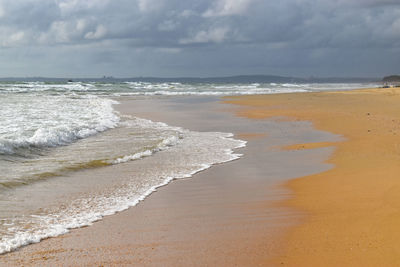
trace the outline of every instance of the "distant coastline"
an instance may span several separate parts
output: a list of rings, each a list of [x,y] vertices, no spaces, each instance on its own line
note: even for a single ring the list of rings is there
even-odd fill
[[[39,77],[8,77],[0,78],[0,82],[16,81],[25,82],[31,82],[35,81],[42,82],[66,82],[70,81],[79,82],[146,82],[161,83],[168,82],[191,83],[360,83],[381,82],[383,78],[347,77],[311,77],[307,78],[271,75],[236,75],[238,76],[215,77],[177,77],[173,78],[157,77],[143,77],[121,78],[115,78],[111,76],[107,77],[106,76],[99,78],[75,78],[71,77],[63,78]]]
[[[399,83],[400,81],[400,75],[390,75],[392,76],[387,76],[383,78],[383,82],[395,82]]]

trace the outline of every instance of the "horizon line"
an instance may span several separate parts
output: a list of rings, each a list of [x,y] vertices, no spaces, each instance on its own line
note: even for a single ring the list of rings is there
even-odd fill
[[[382,77],[374,76],[316,76],[312,75],[308,76],[296,76],[268,74],[239,74],[237,75],[211,76],[171,76],[167,77],[163,76],[139,76],[123,77],[119,77],[111,75],[106,75],[95,77],[85,76],[87,77],[79,77],[67,76],[63,77],[57,76],[6,76],[0,77],[0,79],[32,79],[36,78],[45,79],[116,79],[114,80],[123,79],[177,79],[207,79],[226,78],[249,77],[269,77],[284,78],[303,79],[307,80],[308,79],[382,79],[383,77],[395,75],[397,74],[389,74]]]

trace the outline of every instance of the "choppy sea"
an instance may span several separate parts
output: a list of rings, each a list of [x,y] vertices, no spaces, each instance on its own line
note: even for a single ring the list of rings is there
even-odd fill
[[[372,84],[250,84],[166,83],[124,82],[119,83],[77,82],[54,83],[38,82],[0,82],[0,254],[11,251],[21,246],[65,233],[70,229],[88,225],[101,218],[135,205],[156,189],[174,179],[191,177],[195,173],[217,164],[241,158],[233,149],[245,146],[245,142],[233,138],[233,134],[218,132],[198,132],[119,113],[115,108],[120,98],[137,96],[154,97],[159,96],[178,97],[184,95],[209,95],[213,96],[304,92],[331,90],[344,90],[377,86]],[[133,167],[122,175],[101,175],[104,169],[135,162]]]

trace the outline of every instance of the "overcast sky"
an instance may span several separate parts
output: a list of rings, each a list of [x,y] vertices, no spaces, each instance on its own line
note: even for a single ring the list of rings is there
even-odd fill
[[[377,77],[388,74],[400,74],[400,0],[0,0],[0,76],[96,77],[106,75],[118,77],[157,76],[169,77],[186,76],[221,76],[241,74],[268,74],[298,76],[348,76]]]

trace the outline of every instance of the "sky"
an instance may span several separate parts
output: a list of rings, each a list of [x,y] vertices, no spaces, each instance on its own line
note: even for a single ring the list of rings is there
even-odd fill
[[[39,0],[0,0],[0,77],[30,77],[35,76],[58,77],[99,77],[103,76],[126,77],[152,76],[165,77],[202,77],[259,74],[266,74],[305,77],[313,76],[324,77],[379,77],[390,74],[400,74],[400,0]]]

